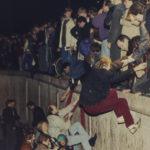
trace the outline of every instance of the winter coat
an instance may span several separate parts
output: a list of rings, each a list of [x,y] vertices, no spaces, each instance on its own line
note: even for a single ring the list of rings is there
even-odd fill
[[[46,119],[44,112],[45,111],[41,110],[43,109],[37,106],[36,105],[33,111],[33,123],[32,124],[34,127],[38,125],[37,124],[41,121],[45,121]]]
[[[76,47],[77,40],[71,35],[71,30],[75,25],[72,19],[73,18],[70,18],[66,25],[66,37],[65,50],[70,50],[71,45],[72,47]],[[63,27],[64,19],[61,24],[61,28],[59,42],[59,46],[61,49],[63,45],[62,41],[62,37]]]
[[[16,126],[16,121],[19,120],[19,117],[15,108],[6,107],[3,111],[3,119],[6,125],[7,124],[8,124],[12,126]]]
[[[134,75],[134,71],[130,70],[132,71],[128,70],[123,72],[118,72],[108,71],[104,69],[95,69],[93,68],[91,72],[89,74],[85,82],[83,83],[81,91],[80,96],[79,104],[83,106],[93,106],[95,105],[106,98],[109,93],[111,86],[112,85],[121,81],[123,81],[127,79],[131,76]]]
[[[67,130],[68,130],[71,125],[70,120],[66,121],[65,122],[64,118],[73,108],[74,106],[75,105],[71,104],[66,107],[60,110],[59,111],[58,115],[49,115],[47,116],[48,124],[48,134],[52,137],[53,137],[57,138],[59,134],[65,134]]]

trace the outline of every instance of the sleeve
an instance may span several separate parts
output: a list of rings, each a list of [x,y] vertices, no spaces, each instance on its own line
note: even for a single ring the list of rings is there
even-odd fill
[[[78,27],[76,26],[72,28],[71,31],[72,36],[78,40],[79,38]]]
[[[75,88],[78,84],[79,79],[71,79],[69,81],[69,85],[67,86],[69,86],[71,90],[74,90]],[[71,81],[73,80],[74,82]]]
[[[73,45],[76,50],[76,46],[77,40],[71,33],[71,31],[75,26],[75,25],[73,21],[73,19],[70,24],[70,42],[72,47]]]
[[[92,25],[96,28],[99,28],[100,22],[101,22],[100,15],[98,15],[94,17],[92,21]]]
[[[63,20],[61,23],[61,26],[59,38],[59,48],[62,48],[62,39],[61,41],[62,36],[62,32]]]
[[[108,40],[110,43],[114,43],[117,39],[118,35],[119,37],[120,32],[119,27],[120,29],[120,20],[122,16],[122,11],[120,9],[116,8],[113,13],[111,23],[111,27],[109,36]]]
[[[24,52],[28,51],[29,41],[27,39],[24,45]]]
[[[71,111],[74,107],[74,106],[71,102],[71,104],[64,108],[60,110],[59,111],[59,116],[62,117],[66,116],[70,111],[71,113]]]
[[[135,75],[135,72],[132,70],[127,70],[127,71],[113,72],[113,74],[110,80],[111,84],[119,83],[120,82],[126,80],[130,77]]]
[[[150,45],[150,36],[145,26],[145,22],[143,22],[140,27],[140,39],[139,46],[134,52],[132,56],[133,59],[136,60],[140,59],[147,51]]]

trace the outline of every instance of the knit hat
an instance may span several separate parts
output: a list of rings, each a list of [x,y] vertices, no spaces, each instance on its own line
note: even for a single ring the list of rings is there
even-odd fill
[[[60,142],[63,140],[67,140],[66,136],[64,134],[60,134],[59,136],[58,134],[57,141]]]

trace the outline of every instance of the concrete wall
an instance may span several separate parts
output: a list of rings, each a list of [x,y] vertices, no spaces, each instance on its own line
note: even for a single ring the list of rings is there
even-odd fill
[[[142,119],[142,123],[141,127],[135,135],[131,135],[123,123],[121,126],[116,123],[116,118],[113,111],[111,112],[94,117],[90,117],[86,115],[86,129],[90,135],[94,135],[95,131],[98,135],[96,145],[92,150],[149,150],[150,148],[150,98],[141,96],[136,97],[135,95],[131,94],[126,94],[118,92],[119,96],[127,98],[132,113],[136,122],[140,118]],[[0,72],[0,115],[2,110],[5,106],[5,101],[9,98],[14,98],[17,102],[17,110],[23,122],[31,122],[32,118],[31,112],[25,107],[28,100],[34,101],[37,105],[41,106],[45,111],[48,104],[53,104],[57,105],[63,107],[65,103],[60,103],[59,98],[62,94],[67,86],[67,81],[53,78],[45,75],[38,74],[31,78],[29,73],[22,72]],[[78,107],[73,118],[73,122],[80,121],[80,112]],[[75,99],[76,93],[77,95],[82,87],[78,86],[74,95],[73,96],[73,100]]]

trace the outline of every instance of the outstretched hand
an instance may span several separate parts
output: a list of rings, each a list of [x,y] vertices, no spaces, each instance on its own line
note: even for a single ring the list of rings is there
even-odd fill
[[[61,102],[64,102],[66,98],[66,96],[64,94],[60,99]]]
[[[137,77],[140,78],[145,74],[145,70],[147,67],[147,63],[142,63],[137,66],[133,68],[135,69],[133,69],[135,72]]]
[[[120,61],[123,63],[122,67],[126,66],[130,63],[134,61],[135,61],[132,57],[132,55],[130,56],[126,59]]]

